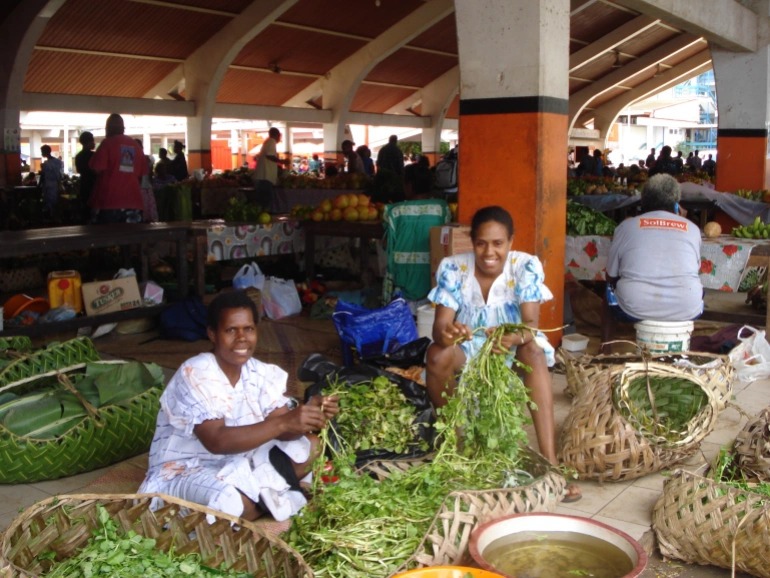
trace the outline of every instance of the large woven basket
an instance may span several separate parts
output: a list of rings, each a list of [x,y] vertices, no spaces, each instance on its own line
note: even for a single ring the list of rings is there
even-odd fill
[[[735,464],[747,478],[761,482],[770,482],[770,408],[765,408],[739,432],[733,444],[733,459]]]
[[[537,512],[551,512],[555,510],[564,495],[567,483],[564,477],[540,454],[528,448],[522,455],[522,468],[532,476],[531,483],[514,487],[488,490],[465,490],[452,492],[445,499],[417,550],[396,572],[400,572],[419,567],[457,564],[466,560],[470,534],[476,525],[498,517],[516,513]],[[379,462],[376,467],[382,472],[392,469],[402,469],[408,465]]]
[[[168,551],[171,547],[180,554],[199,553],[207,566],[217,568],[222,564],[236,571],[250,573],[257,578],[312,578],[313,573],[299,554],[277,537],[267,534],[255,524],[193,503],[159,494],[83,494],[59,496],[47,499],[28,508],[13,521],[3,536],[0,552],[0,577],[7,578],[39,576],[50,568],[51,561],[39,559],[39,554],[54,551],[56,562],[70,558],[86,545],[94,529],[99,527],[97,505],[102,505],[124,531],[132,530],[141,536],[155,538],[159,550]],[[153,497],[161,498],[164,504],[154,512],[149,508]],[[213,517],[214,523],[207,522],[207,516]]]
[[[720,411],[724,408],[730,399],[732,394],[735,369],[727,355],[721,355],[704,352],[691,352],[652,354],[642,352],[591,356],[589,355],[574,356],[568,352],[559,349],[559,356],[565,367],[567,385],[565,391],[569,395],[574,397],[581,387],[592,382],[597,374],[607,370],[611,366],[648,361],[673,365],[685,375],[696,377],[705,383],[715,393]]]
[[[677,444],[667,440],[662,444],[658,439],[645,437],[621,412],[613,400],[613,388],[624,371],[644,372],[646,366],[675,373],[670,366],[650,363],[641,368],[635,364],[628,368],[626,364],[606,366],[601,370],[592,372],[591,380],[581,385],[562,428],[561,439],[561,456],[564,464],[576,470],[579,478],[603,481],[617,481],[633,479],[659,471],[691,455],[698,449],[700,440],[710,432],[715,422],[719,407],[718,396],[714,391],[717,386],[711,382],[707,384],[699,381],[697,377],[687,376],[695,387],[702,387],[709,395],[709,403],[688,422],[687,434]]]
[[[653,509],[653,526],[663,556],[680,560],[690,564],[713,565],[725,568],[735,568],[761,578],[770,578],[770,549],[767,544],[770,533],[770,500],[765,496],[718,483],[696,473],[678,470],[664,484],[664,491]]]
[[[16,435],[0,424],[0,483],[11,484],[28,483],[74,475],[109,465],[137,455],[148,450],[154,433],[161,392],[160,387],[153,387],[125,402],[94,408],[93,415],[88,416],[62,436],[51,439],[35,439]]]

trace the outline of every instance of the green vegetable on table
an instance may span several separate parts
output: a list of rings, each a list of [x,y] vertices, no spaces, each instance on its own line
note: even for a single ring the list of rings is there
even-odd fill
[[[614,220],[602,213],[594,210],[580,203],[568,200],[567,205],[567,235],[574,236],[596,235],[611,236],[617,226]]]

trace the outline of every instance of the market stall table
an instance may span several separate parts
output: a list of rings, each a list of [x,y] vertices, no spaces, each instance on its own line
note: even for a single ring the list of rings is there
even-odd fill
[[[149,259],[146,248],[150,243],[171,242],[176,244],[177,278],[180,296],[184,296],[188,281],[186,253],[189,230],[189,223],[181,222],[151,223],[71,226],[0,232],[0,258],[16,258],[28,255],[121,246],[140,246],[141,268],[140,280],[149,280]],[[47,331],[99,325],[104,323],[150,315],[158,312],[159,307],[142,307],[137,309],[107,314],[79,317],[66,321],[35,325],[21,328],[6,326],[2,334],[43,334]]]
[[[273,221],[267,224],[245,223],[229,223],[219,220],[195,221],[189,226],[194,245],[195,287],[201,297],[205,292],[205,264],[228,260],[255,257],[296,254],[304,251],[304,232],[299,222],[288,217],[273,217]]]
[[[700,277],[704,288],[737,293],[742,276],[751,256],[760,254],[758,247],[768,245],[769,241],[764,240],[744,239],[728,236],[722,236],[712,239],[703,239],[701,243],[701,264]],[[565,247],[565,273],[568,278],[576,280],[604,281],[606,265],[611,241],[611,237],[594,235],[595,236],[567,236]]]
[[[380,239],[384,236],[385,227],[382,221],[304,221],[302,226],[305,232],[305,269],[308,280],[314,279],[315,274],[314,261],[316,237],[321,236],[359,238],[362,244],[361,258],[362,272],[365,267],[366,253],[363,249],[367,240],[372,239]]]

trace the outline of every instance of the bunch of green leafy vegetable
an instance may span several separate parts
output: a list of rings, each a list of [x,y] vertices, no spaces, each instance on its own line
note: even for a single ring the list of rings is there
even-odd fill
[[[318,578],[369,578],[389,575],[401,567],[419,546],[446,497],[453,491],[499,489],[521,463],[519,454],[527,439],[523,426],[529,421],[523,410],[529,401],[527,391],[518,375],[506,361],[513,361],[511,354],[495,353],[495,347],[504,332],[530,330],[522,325],[504,325],[495,329],[477,355],[469,360],[461,376],[455,393],[437,413],[436,426],[441,444],[433,458],[403,471],[395,471],[380,481],[354,469],[355,451],[344,443],[331,460],[337,481],[334,485],[320,485],[324,459],[315,464],[315,494],[311,502],[293,522],[287,541],[303,556]],[[328,428],[321,432],[321,442],[327,443],[331,433]]]
[[[726,448],[721,448],[709,471],[709,476],[716,482],[733,488],[766,496],[770,499],[770,483],[748,479],[743,471],[735,461],[734,456],[730,450]],[[763,499],[756,503],[754,507],[760,507],[765,505],[769,502]],[[745,501],[745,497],[737,496],[737,502]]]
[[[342,384],[331,384],[330,395],[339,395],[339,403],[340,411],[336,419],[335,431],[356,451],[374,449],[403,454],[417,446],[424,451],[428,450],[427,442],[419,440],[416,435],[419,426],[415,422],[415,410],[396,384],[383,375],[370,380],[347,386]]]
[[[246,200],[242,200],[235,197],[231,197],[228,202],[227,206],[224,211],[223,217],[226,222],[236,222],[257,223],[259,215],[264,212],[264,208],[259,205],[250,202]]]
[[[124,532],[119,530],[115,522],[103,506],[97,505],[99,524],[88,543],[77,555],[54,564],[50,571],[44,575],[48,578],[64,577],[71,578],[91,578],[97,576],[119,576],[123,578],[150,578],[173,577],[208,578],[214,575],[248,578],[252,574],[211,568],[203,565],[199,554],[176,555],[173,551],[167,553],[156,548],[156,540],[142,536],[133,531]],[[55,552],[46,552],[39,558],[54,560]]]
[[[594,210],[580,203],[568,200],[567,205],[567,235],[574,236],[596,235],[611,236],[617,226],[614,220],[602,213]]]

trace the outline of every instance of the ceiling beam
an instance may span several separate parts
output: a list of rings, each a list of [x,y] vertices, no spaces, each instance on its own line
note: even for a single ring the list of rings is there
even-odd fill
[[[641,15],[615,29],[594,42],[570,55],[569,66],[569,72],[571,73],[606,53],[608,51],[612,50],[638,35],[656,26],[661,21],[647,16]]]
[[[609,73],[582,89],[570,95],[569,102],[569,117],[570,127],[572,127],[576,119],[595,97],[624,83],[631,77],[647,69],[655,66],[664,60],[699,43],[707,47],[705,40],[688,34],[683,34],[682,36],[674,38],[663,44],[658,46],[635,60]]]
[[[754,52],[759,48],[759,31],[767,25],[768,16],[763,17],[734,0],[708,0],[708,2],[695,2],[691,0],[613,0],[613,3],[630,8],[643,14],[666,21],[694,35],[701,36],[728,50],[743,52],[747,51]],[[761,28],[759,24],[760,19],[764,21]]]
[[[24,110],[56,111],[76,113],[104,113],[109,114],[119,111],[123,114],[188,117],[195,114],[195,103],[186,101],[134,98],[59,94],[24,92],[22,98]]]
[[[710,50],[703,51],[672,67],[596,108],[590,111],[586,110],[575,124],[577,126],[583,126],[591,120],[595,121],[593,125],[604,133],[623,110],[635,103],[651,97],[710,70],[712,66]]]

